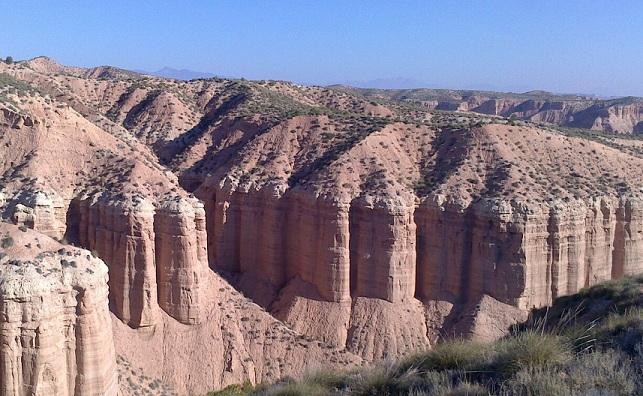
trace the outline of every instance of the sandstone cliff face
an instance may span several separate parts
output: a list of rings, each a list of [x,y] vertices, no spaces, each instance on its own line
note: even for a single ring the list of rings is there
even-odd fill
[[[0,228],[0,238],[11,237],[14,242],[13,246],[0,249],[0,317],[0,395],[116,395],[118,390],[116,360],[107,301],[107,268],[99,259],[92,257],[87,251],[63,246],[43,235],[30,231],[19,231],[17,227],[1,223]]]
[[[613,266],[613,262],[625,262],[623,255],[627,250],[620,246],[626,238],[628,245],[640,255],[642,251],[636,241],[637,233],[628,232],[622,240],[617,237],[619,226],[615,220],[617,211],[627,212],[628,202],[638,202],[635,198],[623,199],[620,204],[613,198],[606,197],[587,201],[559,202],[548,205],[532,205],[510,201],[486,201],[466,211],[428,201],[417,210],[418,230],[418,263],[419,297],[423,299],[472,299],[484,293],[504,303],[523,308],[539,307],[550,303],[556,297],[574,293],[584,287],[621,275],[618,265]],[[627,220],[628,227],[639,228],[641,222],[635,218]],[[638,259],[628,265],[637,267]],[[441,255],[435,258],[430,252]]]
[[[274,288],[283,287],[285,279],[298,278],[315,287],[320,298],[331,303],[358,297],[367,297],[400,302],[416,297],[422,300],[445,300],[462,303],[488,295],[501,302],[525,309],[550,304],[555,297],[574,293],[584,287],[618,276],[641,272],[643,214],[639,197],[618,199],[609,197],[543,204],[503,200],[486,200],[467,206],[459,206],[439,196],[425,201],[418,206],[380,206],[357,200],[349,205],[328,204],[320,199],[316,204],[308,194],[286,194],[283,198],[263,196],[259,201],[252,194],[236,191],[234,200],[216,203],[225,210],[224,216],[214,216],[211,227],[229,240],[226,252],[263,251],[262,241],[274,238],[279,224],[286,230],[283,245],[287,253],[271,261],[253,260],[255,256],[215,255],[213,262],[225,269],[269,280],[272,274],[279,274],[276,281],[268,282]],[[233,227],[245,216],[258,220],[259,227],[253,231],[249,220],[241,230]],[[271,213],[270,232],[260,233],[265,213]],[[277,207],[281,208],[277,217],[272,211]],[[283,273],[284,260],[289,271]],[[278,203],[280,199],[287,200],[288,204]],[[248,229],[251,236],[243,237]]]
[[[296,192],[288,196],[287,200],[286,227],[298,231],[288,235],[286,244],[287,252],[286,260],[288,267],[288,278],[298,278],[315,287],[320,296],[326,301],[337,302],[344,302],[350,300],[349,234],[349,205],[334,201],[323,199],[316,199],[310,194],[303,192]]]
[[[354,296],[377,298],[393,302],[401,302],[413,298],[415,292],[416,270],[416,228],[413,218],[414,206],[394,206],[379,202],[357,202],[352,205],[351,210],[350,234],[351,242],[351,271]]]

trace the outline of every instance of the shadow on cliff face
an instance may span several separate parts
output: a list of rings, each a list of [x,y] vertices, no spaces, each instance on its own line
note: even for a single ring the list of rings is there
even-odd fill
[[[66,214],[66,227],[64,235],[64,238],[66,242],[75,246],[79,246],[79,230],[81,217],[80,210],[80,201],[77,199],[73,199],[69,204]]]
[[[421,165],[421,175],[415,189],[416,194],[421,197],[429,194],[438,186],[442,185],[452,176],[458,173],[468,161],[475,155],[479,155],[480,145],[484,146],[491,144],[485,134],[479,130],[446,129],[441,132],[437,138],[433,140],[431,150]],[[471,191],[472,197],[474,201],[483,196],[497,196],[502,189],[503,185],[509,178],[510,163],[498,156],[495,152],[491,151],[493,156],[487,161],[485,172],[478,175],[485,181],[481,189]],[[475,170],[477,174],[480,170]]]
[[[643,135],[643,121],[639,122],[635,125],[633,130],[634,134],[639,135]]]
[[[447,181],[449,177],[458,172],[458,171],[470,156],[477,139],[473,130],[457,129],[445,129],[432,141],[431,150],[420,165],[420,177],[415,187],[416,194],[421,197],[430,194],[434,189]]]
[[[386,125],[387,121],[383,119],[374,118],[364,125],[361,125],[354,133],[345,133],[344,139],[331,147],[320,156],[290,176],[287,182],[290,188],[296,186],[303,182],[316,171],[323,169],[335,161],[373,133],[380,130]]]
[[[225,165],[239,156],[241,150],[252,140],[269,129],[268,126],[259,125],[242,120],[234,120],[226,119],[214,127],[208,127],[208,131],[202,134],[210,133],[212,141],[211,145],[206,155],[197,161],[189,168],[180,174],[179,179],[180,185],[189,192],[195,191],[205,179],[210,170],[219,174],[223,174],[229,167]]]
[[[201,119],[198,124],[188,131],[168,142],[164,142],[157,144],[154,148],[158,155],[162,163],[168,164],[192,145],[207,132],[213,128],[211,127],[239,106],[248,96],[247,92],[242,91],[224,100],[220,105],[216,106],[210,102],[206,107],[206,113]],[[218,97],[213,97],[211,102],[215,101]]]

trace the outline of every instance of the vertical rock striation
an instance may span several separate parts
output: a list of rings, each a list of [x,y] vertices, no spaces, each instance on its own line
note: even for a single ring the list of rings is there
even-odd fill
[[[154,325],[158,309],[155,261],[154,208],[149,201],[142,199],[132,199],[130,200],[83,200],[78,205],[79,209],[78,237],[80,244],[93,251],[107,263],[110,269],[110,302],[116,315],[131,327],[142,327]]]
[[[467,247],[469,243],[468,224],[464,206],[453,203],[447,203],[445,197],[437,196],[432,199],[424,201],[415,211],[415,221],[417,229],[417,296],[423,300],[443,300],[456,301],[460,299],[466,289],[463,276],[469,253]]]
[[[208,262],[206,221],[204,205],[194,198],[184,198],[176,196],[165,200],[156,207],[147,199],[134,197],[125,199],[82,199],[74,206],[78,212],[76,225],[79,244],[92,250],[107,263],[110,269],[110,302],[116,316],[133,328],[152,326],[157,322],[159,306],[174,318],[186,324],[197,324],[200,319],[199,280]]]
[[[378,298],[392,302],[400,302],[413,298],[415,293],[416,227],[413,217],[414,206],[400,203],[372,202],[360,200],[351,206],[351,257],[353,292],[354,296]]]
[[[582,288],[611,278],[643,271],[643,204],[640,198],[631,197],[619,199],[608,197],[540,203],[490,198],[471,203],[448,200],[445,196],[431,196],[418,205],[360,197],[347,204],[295,189],[281,193],[237,190],[229,186],[217,191],[210,205],[214,210],[208,213],[210,258],[217,268],[237,272],[270,286],[270,296],[295,277],[314,287],[322,300],[332,302],[350,301],[354,297],[365,297],[400,302],[416,297],[421,300],[444,300],[461,305],[488,295],[501,302],[524,309],[550,304],[554,298],[576,292]],[[272,299],[262,303],[266,307]]]
[[[287,237],[286,259],[289,278],[297,277],[307,283],[316,287],[318,293],[325,301],[336,302],[350,301],[349,232],[349,205],[336,201],[316,197],[309,193],[301,191],[294,191],[288,196],[286,228],[294,232],[286,232]]]
[[[592,199],[588,203],[588,209],[586,214],[585,259],[585,285],[588,286],[611,279],[613,264],[613,251],[617,250],[614,245],[615,237],[617,200],[605,197]]]

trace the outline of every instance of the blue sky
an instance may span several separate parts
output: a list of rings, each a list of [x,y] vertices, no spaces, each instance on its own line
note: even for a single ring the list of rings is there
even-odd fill
[[[558,92],[643,96],[643,1],[509,1],[359,1],[355,0],[279,1],[118,1],[12,1],[0,0],[0,56],[11,55],[18,60],[46,54],[65,64],[88,66],[107,64],[133,69],[156,70],[166,66],[255,79],[268,78],[320,84],[398,79],[398,83],[439,87],[523,91],[537,88]]]

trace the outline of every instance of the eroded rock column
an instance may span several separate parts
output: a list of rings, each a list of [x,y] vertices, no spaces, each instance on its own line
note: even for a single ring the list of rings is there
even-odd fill
[[[612,265],[612,261],[616,223],[616,210],[618,207],[618,200],[606,197],[589,200],[585,226],[586,230],[585,265],[585,287],[611,279]]]
[[[549,233],[551,276],[552,299],[564,295],[575,293],[584,286],[586,276],[584,272],[585,266],[585,233],[585,222],[587,209],[584,203],[580,201],[560,202],[553,204],[550,210]]]
[[[108,264],[110,271],[110,301],[115,314],[124,322],[134,328],[154,325],[156,321],[158,307],[155,256],[154,207],[148,200],[140,198],[122,200],[101,200],[91,203],[86,200],[79,203],[79,240],[82,245],[92,250]]]
[[[204,256],[203,233],[205,229],[202,207],[198,206],[195,212],[195,204],[183,198],[175,197],[166,200],[159,205],[154,220],[156,239],[156,257],[159,306],[172,317],[185,324],[196,324],[200,322],[202,314],[201,310],[204,303],[200,295],[200,282],[204,271],[207,267],[207,263],[202,261]]]
[[[616,213],[616,224],[614,248],[612,276],[614,278],[636,274],[643,272],[643,198],[638,197],[625,197],[621,198],[618,209]]]

